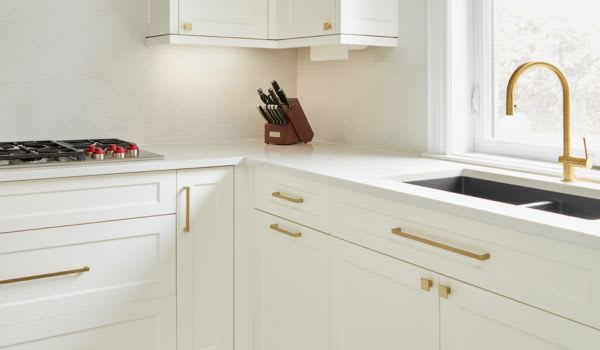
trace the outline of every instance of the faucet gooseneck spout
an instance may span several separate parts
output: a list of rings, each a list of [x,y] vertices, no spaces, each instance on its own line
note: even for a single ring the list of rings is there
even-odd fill
[[[571,100],[569,83],[564,73],[556,66],[546,62],[533,61],[523,64],[517,68],[510,78],[507,89],[506,108],[506,114],[510,116],[514,115],[514,95],[517,82],[522,75],[531,68],[540,67],[546,68],[554,72],[561,82],[563,93],[563,155],[559,158],[559,162],[563,164],[563,181],[568,182],[575,181],[574,168],[579,167],[592,168],[592,163],[588,156],[586,139],[584,137],[585,158],[572,157],[571,152]]]

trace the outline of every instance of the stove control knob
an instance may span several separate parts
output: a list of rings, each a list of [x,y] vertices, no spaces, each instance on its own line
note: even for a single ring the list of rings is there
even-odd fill
[[[112,156],[117,148],[118,147],[114,144],[110,144],[106,149],[106,155],[110,157],[111,156]]]
[[[126,151],[124,147],[118,146],[114,151],[112,155],[113,158],[122,159],[124,159],[126,156]]]
[[[96,148],[93,155],[93,159],[98,160],[104,160],[105,156],[105,151],[101,148]]]
[[[132,143],[131,145],[130,143],[127,149],[127,156],[132,157],[138,157],[139,155],[139,149],[137,145]]]
[[[85,153],[87,157],[88,156],[93,156],[95,149],[96,151],[96,146],[94,145],[89,145],[86,149]]]

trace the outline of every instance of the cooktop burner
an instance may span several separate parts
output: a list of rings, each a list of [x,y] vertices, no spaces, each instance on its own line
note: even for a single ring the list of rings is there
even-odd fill
[[[44,164],[52,165],[76,162],[95,161],[113,161],[117,162],[137,160],[159,160],[164,158],[163,156],[149,152],[140,150],[135,143],[113,138],[107,139],[87,139],[52,141],[54,140],[36,141],[4,142],[0,142],[0,166],[24,166]]]

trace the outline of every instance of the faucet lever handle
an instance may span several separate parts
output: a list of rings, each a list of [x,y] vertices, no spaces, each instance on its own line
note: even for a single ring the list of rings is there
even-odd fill
[[[587,141],[585,137],[583,137],[583,141],[585,154],[585,159],[588,160],[589,158],[588,152]]]

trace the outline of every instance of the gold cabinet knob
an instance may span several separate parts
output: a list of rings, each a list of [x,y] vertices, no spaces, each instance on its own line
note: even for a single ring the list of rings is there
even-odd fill
[[[183,29],[186,31],[191,31],[192,29],[192,24],[190,23],[186,23],[183,25]]]
[[[438,292],[439,297],[444,299],[448,299],[449,296],[452,292],[451,288],[447,286],[439,285]]]
[[[430,290],[433,286],[433,281],[429,279],[423,278],[421,278],[421,289],[425,291],[430,291]]]
[[[325,22],[323,25],[323,29],[327,31],[333,29],[333,26],[331,22]]]

